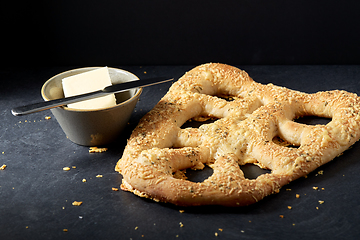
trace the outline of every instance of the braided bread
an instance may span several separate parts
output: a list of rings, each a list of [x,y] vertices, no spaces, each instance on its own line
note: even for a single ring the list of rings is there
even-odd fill
[[[198,66],[187,73],[171,86],[168,92],[151,111],[142,118],[130,137],[122,157],[116,165],[116,170],[123,175],[121,189],[132,192],[139,196],[183,206],[211,205],[242,206],[254,203],[273,193],[278,193],[281,187],[298,178],[306,175],[313,170],[335,158],[358,140],[360,136],[360,98],[355,94],[338,90],[308,94],[269,84],[265,85],[253,81],[246,72],[228,65],[211,63]],[[177,177],[180,170],[191,168],[203,169],[205,163],[213,169],[213,174],[202,182],[194,182]],[[253,179],[246,179],[239,166],[250,163],[255,164],[272,171]],[[330,122],[325,125],[308,125],[295,122],[296,118],[309,115],[330,118]],[[198,128],[180,128],[188,120],[200,116],[213,117],[218,119],[212,123],[202,125]],[[275,143],[275,136],[283,139],[297,147],[286,147]],[[220,98],[223,94],[232,96],[233,102]]]

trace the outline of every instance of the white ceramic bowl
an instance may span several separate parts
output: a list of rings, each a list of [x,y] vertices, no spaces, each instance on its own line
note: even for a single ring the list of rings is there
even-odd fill
[[[108,144],[114,141],[120,134],[126,126],[142,91],[142,88],[136,88],[128,91],[115,94],[117,101],[117,105],[113,107],[93,110],[88,110],[72,109],[65,106],[52,109],[51,110],[53,114],[68,138],[76,144],[87,146],[100,146]],[[86,68],[82,68],[70,70],[59,74],[46,81],[41,90],[41,94],[44,100],[47,101],[64,97],[62,86],[62,79],[74,75],[100,68],[98,67],[88,67]],[[111,80],[113,84],[135,80],[139,80],[137,76],[125,70],[113,68],[108,68]]]

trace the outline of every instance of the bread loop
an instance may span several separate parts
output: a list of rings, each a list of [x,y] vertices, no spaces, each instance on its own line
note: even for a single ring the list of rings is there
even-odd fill
[[[333,91],[308,94],[269,84],[265,85],[254,82],[244,71],[224,64],[206,64],[194,68],[172,85],[168,92],[152,110],[143,117],[131,135],[122,157],[115,168],[123,175],[122,189],[132,192],[140,196],[184,206],[207,205],[212,204],[230,206],[241,206],[251,204],[270,194],[278,192],[281,187],[293,180],[305,175],[334,158],[358,140],[360,136],[360,105],[358,95],[342,91]],[[193,182],[178,177],[182,170],[190,168],[202,169],[206,164],[213,168],[213,174],[202,182]],[[247,164],[252,163],[271,170],[271,173],[261,175],[254,179],[246,179],[239,165]],[[309,115],[313,115],[332,119],[328,124],[312,126],[295,122],[296,118]],[[197,128],[183,126],[188,120],[200,117],[215,118],[214,122],[204,124]],[[276,143],[275,138],[283,139],[296,147],[287,147]],[[230,101],[223,96],[230,96]]]

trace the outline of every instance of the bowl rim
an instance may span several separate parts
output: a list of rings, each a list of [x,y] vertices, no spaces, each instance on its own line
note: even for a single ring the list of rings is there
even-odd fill
[[[126,100],[115,105],[116,106],[102,108],[94,109],[80,109],[70,108],[66,106],[61,106],[58,108],[61,108],[67,111],[78,112],[94,112],[111,110],[111,109],[119,107],[137,99],[140,95],[144,89],[141,87],[137,88],[136,87],[136,92],[133,96]],[[48,79],[43,85],[41,89],[41,95],[45,101],[47,101],[51,100],[45,94],[45,89],[48,84],[55,78],[60,76],[61,75],[71,72],[75,70],[85,70],[90,69],[88,70],[101,68],[103,67],[95,66],[93,67],[86,67],[71,69],[57,74]],[[107,67],[108,69],[119,70],[123,71],[135,76],[139,81],[139,77],[133,73],[123,69],[110,67]]]

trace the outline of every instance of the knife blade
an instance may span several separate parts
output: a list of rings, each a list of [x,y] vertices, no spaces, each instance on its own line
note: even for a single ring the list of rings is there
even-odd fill
[[[104,96],[111,94],[122,92],[131,89],[141,87],[145,87],[157,84],[164,83],[169,81],[174,80],[174,78],[168,77],[154,77],[156,78],[141,79],[112,85],[108,86],[101,90],[74,96],[47,101],[35,103],[23,106],[15,107],[11,111],[14,116],[19,116],[33,113],[54,108],[81,101],[88,100]]]

